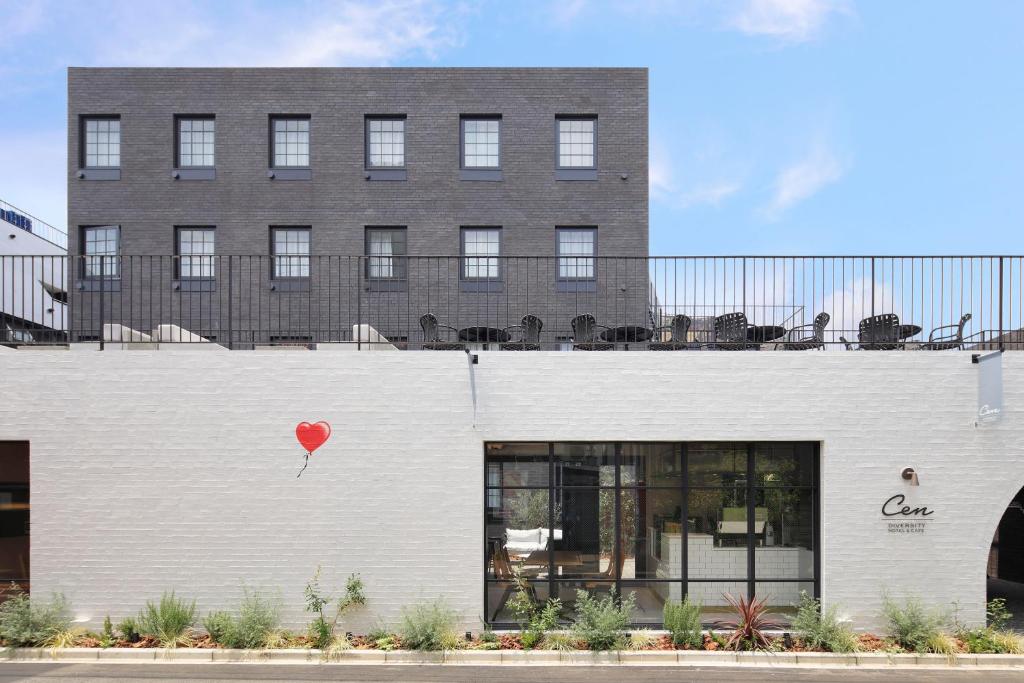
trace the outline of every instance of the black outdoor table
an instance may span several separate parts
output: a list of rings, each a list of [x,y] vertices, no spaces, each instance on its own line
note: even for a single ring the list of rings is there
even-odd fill
[[[644,342],[650,340],[653,335],[653,330],[640,325],[626,325],[607,329],[600,333],[600,339],[607,342]]]
[[[458,330],[458,337],[460,341],[474,343],[485,343],[494,342],[503,343],[509,341],[510,336],[505,330],[498,328],[483,326],[473,326]]]
[[[603,330],[598,337],[605,342],[620,342],[624,343],[624,349],[629,350],[629,343],[642,342],[648,341],[652,338],[654,331],[641,325],[625,325]]]
[[[783,337],[786,333],[786,327],[770,325],[753,325],[747,327],[747,340],[751,342],[762,343],[773,341]]]
[[[912,324],[901,324],[899,328],[898,335],[900,339],[907,339],[921,333],[923,327]]]

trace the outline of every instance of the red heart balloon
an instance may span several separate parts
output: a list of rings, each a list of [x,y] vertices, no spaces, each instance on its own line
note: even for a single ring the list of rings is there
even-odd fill
[[[331,427],[327,422],[321,421],[314,424],[307,422],[302,422],[298,424],[295,431],[297,440],[310,454],[325,443],[331,434]]]

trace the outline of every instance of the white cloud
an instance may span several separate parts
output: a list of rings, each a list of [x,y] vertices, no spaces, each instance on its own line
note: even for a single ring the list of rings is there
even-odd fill
[[[342,2],[312,5],[314,10],[298,15],[287,5],[275,5],[273,10],[242,8],[228,21],[212,16],[210,6],[183,1],[164,8],[145,5],[122,12],[112,28],[115,33],[90,36],[94,49],[94,63],[139,66],[311,66],[384,65],[410,57],[434,59],[444,50],[458,45],[461,41],[460,8],[450,11],[434,0],[385,0],[378,2],[349,0]]]
[[[674,170],[665,152],[658,145],[652,145],[649,163],[649,189],[652,200],[670,205],[681,210],[701,205],[716,207],[729,197],[737,193],[742,187],[742,183],[723,174],[710,180],[697,180],[687,183],[677,181]]]
[[[715,182],[703,183],[681,193],[678,198],[681,208],[687,208],[692,206],[703,205],[717,206],[724,200],[740,190],[742,185],[738,182],[724,180]]]
[[[818,37],[832,14],[850,12],[846,2],[842,0],[746,0],[740,9],[729,18],[729,25],[740,32],[750,35],[771,37],[781,41],[795,43],[806,42]]]
[[[564,0],[560,2],[553,3],[549,6],[548,11],[549,15],[556,24],[563,25],[569,24],[577,18],[586,8],[587,4],[587,0]]]
[[[838,181],[843,175],[845,171],[844,165],[828,147],[819,143],[802,159],[780,170],[775,179],[773,198],[761,211],[762,215],[769,220],[776,220],[786,211],[795,205],[811,197],[825,187]]]

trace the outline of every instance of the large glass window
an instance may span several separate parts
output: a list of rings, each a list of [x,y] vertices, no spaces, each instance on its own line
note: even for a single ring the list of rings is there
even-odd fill
[[[29,442],[0,442],[0,595],[14,582],[21,590],[28,591],[30,587],[30,523]]]
[[[83,226],[82,231],[83,277],[88,278],[119,278],[119,226],[109,226]]]
[[[485,446],[487,620],[501,625],[512,621],[506,605],[516,571],[527,577],[536,594],[562,598],[570,615],[577,588],[599,593],[631,594],[636,598],[635,624],[661,624],[664,603],[688,595],[703,605],[706,624],[726,617],[729,609],[725,596],[767,597],[775,618],[784,622],[795,610],[801,591],[818,594],[817,504],[818,452],[814,443],[665,443],[490,443]]]
[[[406,231],[405,227],[393,227],[391,228],[366,228],[365,239],[365,250],[367,257],[367,278],[373,280],[393,280],[406,279],[406,258],[407,254]]]
[[[183,279],[200,278],[214,278],[215,230],[211,227],[182,227],[177,229],[178,277]]]
[[[367,117],[366,122],[367,148],[367,167],[372,168],[401,168],[405,166],[405,117],[395,117],[379,118]]]
[[[304,278],[310,276],[310,229],[307,227],[271,228],[271,241],[274,278]]]
[[[501,228],[462,228],[462,248],[463,258],[462,279],[467,280],[495,280],[499,278],[500,272],[499,263],[501,236]]]
[[[597,119],[592,117],[557,118],[558,146],[558,167],[563,168],[573,168],[590,169],[595,168]]]
[[[85,168],[116,168],[120,166],[120,120],[116,117],[88,117],[83,119],[84,144],[83,148],[84,164]]]
[[[215,119],[211,117],[179,117],[177,133],[178,137],[178,164],[180,168],[201,167],[214,167],[215,163],[214,149],[215,129]]]
[[[310,119],[306,117],[273,117],[271,121],[272,145],[272,166],[277,167],[310,167]]]
[[[496,117],[484,118],[477,118],[465,117],[461,120],[462,128],[462,140],[463,168],[469,169],[476,168],[500,168],[500,131],[501,119]]]
[[[557,228],[557,246],[559,279],[566,280],[595,280],[595,259],[597,244],[597,230],[593,228]]]

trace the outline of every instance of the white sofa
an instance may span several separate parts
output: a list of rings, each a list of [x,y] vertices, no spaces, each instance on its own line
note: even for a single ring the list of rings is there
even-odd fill
[[[549,545],[549,528],[519,529],[505,528],[505,547],[510,556],[517,556],[524,557],[535,551],[547,549]],[[561,529],[554,529],[554,540],[561,540],[563,533]]]

